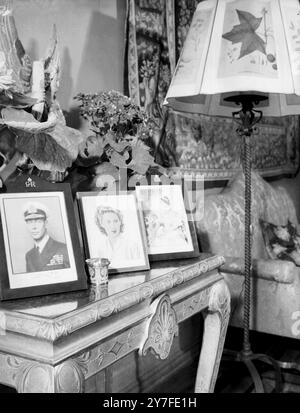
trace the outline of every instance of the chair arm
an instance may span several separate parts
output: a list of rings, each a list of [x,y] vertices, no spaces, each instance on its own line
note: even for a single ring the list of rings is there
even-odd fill
[[[265,259],[255,259],[252,261],[253,269],[253,276],[264,279],[270,281],[274,281],[280,283],[289,284],[293,284],[298,274],[298,270],[294,263],[289,261]],[[233,274],[244,275],[244,260],[241,258],[226,257],[226,261],[220,269],[221,272]]]

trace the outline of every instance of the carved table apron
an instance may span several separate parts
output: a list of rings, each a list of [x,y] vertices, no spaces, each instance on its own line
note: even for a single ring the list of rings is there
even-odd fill
[[[0,383],[13,387],[19,392],[83,392],[87,379],[131,352],[138,351],[141,357],[150,351],[162,359],[166,359],[170,351],[174,335],[178,334],[178,324],[199,312],[203,312],[205,319],[204,332],[194,392],[213,392],[217,375],[230,313],[230,297],[228,289],[218,269],[224,262],[223,257],[202,255],[197,259],[152,264],[153,269],[140,273],[122,274],[110,277],[108,289],[91,287],[85,291],[0,303]]]

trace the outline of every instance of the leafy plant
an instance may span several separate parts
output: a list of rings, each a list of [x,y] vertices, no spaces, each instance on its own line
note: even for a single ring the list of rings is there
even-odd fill
[[[86,159],[92,158],[97,160],[99,163],[107,161],[119,168],[128,168],[134,173],[144,175],[151,166],[155,166],[154,159],[150,152],[150,147],[146,144],[151,138],[153,122],[144,111],[129,98],[117,91],[110,91],[91,94],[80,93],[74,98],[80,102],[81,116],[89,122],[90,128],[94,135],[88,138],[84,146],[80,152],[81,158]]]

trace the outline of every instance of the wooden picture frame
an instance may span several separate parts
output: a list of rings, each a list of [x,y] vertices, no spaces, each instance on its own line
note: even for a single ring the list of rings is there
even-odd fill
[[[1,219],[0,236],[0,300],[7,300],[87,289],[87,280],[79,240],[78,227],[76,223],[74,205],[69,184],[54,184],[44,181],[37,177],[22,175],[12,183],[8,185],[6,191],[0,194],[0,215]]]
[[[78,192],[77,196],[85,249],[86,258],[108,258],[110,262],[109,270],[109,274],[138,271],[146,270],[150,268],[146,246],[146,236],[141,212],[138,209],[135,194],[130,192],[120,191],[118,194],[110,192]]]
[[[188,196],[185,194],[181,185],[152,185],[146,186],[136,186],[136,192],[139,208],[142,212],[146,231],[148,252],[150,261],[192,258],[199,256],[199,249],[194,221],[192,215],[187,216],[187,210]]]

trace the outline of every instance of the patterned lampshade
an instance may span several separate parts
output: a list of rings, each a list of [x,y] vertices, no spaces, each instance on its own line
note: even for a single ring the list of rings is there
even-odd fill
[[[231,116],[236,107],[235,102],[225,99],[232,95],[251,94],[258,95],[256,108],[263,110],[264,116],[279,116],[300,114],[300,6],[298,0],[205,0],[198,5],[168,92],[165,104],[176,111],[203,114],[215,116]],[[261,95],[268,99],[259,101]]]

